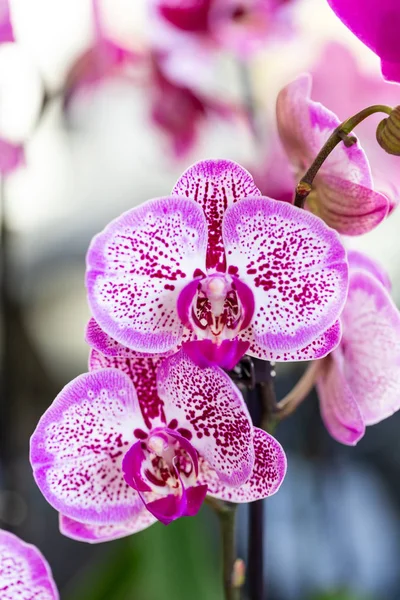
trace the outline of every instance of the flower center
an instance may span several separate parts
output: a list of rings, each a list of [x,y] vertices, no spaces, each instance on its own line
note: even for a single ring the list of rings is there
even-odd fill
[[[251,319],[254,309],[254,301],[252,292],[246,285],[235,277],[227,274],[216,273],[192,281],[181,293],[178,303],[178,311],[182,322],[196,333],[198,339],[209,339],[218,344],[224,341],[233,339],[241,329],[246,328]]]

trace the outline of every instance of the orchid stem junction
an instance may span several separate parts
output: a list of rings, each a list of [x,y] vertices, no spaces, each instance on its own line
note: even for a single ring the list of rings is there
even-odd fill
[[[322,165],[334,149],[341,141],[348,147],[357,142],[357,137],[349,135],[354,128],[371,115],[375,113],[382,112],[390,115],[393,109],[385,105],[373,105],[362,110],[353,116],[341,123],[334,131],[328,139],[320,151],[312,164],[298,184],[295,191],[295,198],[294,205],[303,209],[306,198],[311,192],[314,179]]]

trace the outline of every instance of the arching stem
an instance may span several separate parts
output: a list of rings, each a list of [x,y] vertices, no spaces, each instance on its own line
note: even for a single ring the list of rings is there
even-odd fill
[[[338,144],[342,141],[347,147],[353,144],[358,140],[353,136],[349,136],[350,132],[360,123],[374,113],[382,112],[388,114],[392,113],[392,108],[384,105],[374,105],[364,109],[355,115],[346,120],[337,127],[328,139],[309,168],[296,187],[295,206],[303,208],[306,199],[312,189],[312,184],[314,179],[323,163]]]

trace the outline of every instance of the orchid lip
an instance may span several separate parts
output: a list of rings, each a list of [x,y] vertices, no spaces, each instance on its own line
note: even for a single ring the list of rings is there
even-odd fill
[[[254,303],[252,291],[234,276],[220,273],[211,273],[204,277],[192,280],[182,291],[178,301],[178,312],[182,322],[196,333],[199,339],[208,339],[218,344],[233,338],[245,327],[249,324],[254,310]]]

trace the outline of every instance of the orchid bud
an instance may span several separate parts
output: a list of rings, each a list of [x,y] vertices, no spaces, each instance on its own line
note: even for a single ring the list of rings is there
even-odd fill
[[[233,568],[233,578],[232,583],[234,588],[240,588],[244,585],[245,581],[246,566],[245,565],[244,561],[242,559],[238,558],[235,562]]]
[[[389,116],[380,122],[377,128],[376,137],[379,144],[386,152],[393,155],[400,156],[400,106],[396,106],[392,111]]]

